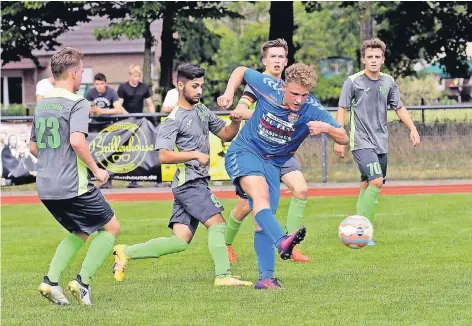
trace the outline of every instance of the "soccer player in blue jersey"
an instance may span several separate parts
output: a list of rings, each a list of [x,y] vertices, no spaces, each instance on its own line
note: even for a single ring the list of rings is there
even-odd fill
[[[287,216],[286,227],[286,231],[290,233],[294,232],[301,226],[307,199],[308,186],[301,170],[300,164],[296,158],[294,156],[284,164],[280,171],[280,179],[290,190],[292,194]],[[288,46],[284,39],[277,39],[265,42],[261,47],[261,54],[262,62],[265,67],[264,74],[268,75],[277,80],[281,80],[282,73],[287,64]],[[225,238],[231,263],[237,262],[237,256],[232,245],[242,223],[241,223],[251,211],[247,199],[239,198],[238,202],[229,215],[225,233]],[[234,111],[243,111],[243,120],[249,120],[253,113],[256,106],[257,98],[250,86],[246,86],[244,92]],[[296,262],[308,262],[309,258],[301,253],[301,252],[296,246],[293,250],[291,259]]]
[[[261,229],[255,232],[254,245],[258,261],[259,273],[259,280],[256,284],[256,289],[277,289],[281,286],[274,277],[275,262],[272,248],[275,244],[282,259],[290,259],[294,247],[304,239],[306,231],[304,226],[287,236],[275,217],[279,202],[280,192],[280,168],[288,161],[309,134],[314,135],[325,133],[338,143],[346,144],[350,141],[346,132],[322,106],[318,100],[308,92],[316,86],[316,75],[312,68],[303,64],[294,64],[286,70],[286,83],[282,84],[279,80],[245,67],[238,67],[233,71],[224,94],[218,98],[218,105],[223,108],[231,107],[235,91],[244,80],[252,88],[257,98],[257,104],[254,113],[241,130],[236,140],[231,144],[225,157],[225,167],[237,189],[238,195],[249,197],[249,203],[253,211],[257,223]],[[241,118],[242,112],[232,111],[230,116],[235,119]]]

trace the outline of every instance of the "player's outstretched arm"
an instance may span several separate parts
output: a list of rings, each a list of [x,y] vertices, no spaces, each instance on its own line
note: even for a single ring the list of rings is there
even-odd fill
[[[347,111],[344,107],[340,106],[339,105],[336,115],[336,121],[342,126],[340,127],[344,127],[344,124],[346,115],[346,111]],[[345,154],[345,145],[341,145],[341,144],[336,143],[334,144],[334,148],[335,154],[339,157],[344,158]]]
[[[395,111],[397,115],[403,123],[405,123],[410,130],[410,138],[413,144],[413,146],[416,146],[420,144],[420,137],[415,125],[414,124],[407,110],[404,106],[403,106]]]
[[[239,131],[240,127],[241,119],[237,119],[232,121],[230,125],[224,127],[217,135],[220,139],[226,142],[233,140],[236,136]]]
[[[242,83],[244,79],[244,75],[247,69],[248,68],[242,66],[235,69],[229,78],[227,86],[224,94],[217,99],[217,104],[222,108],[226,109],[230,108],[233,102],[234,94],[236,90]]]
[[[333,139],[337,143],[343,145],[347,145],[349,142],[349,138],[344,128],[342,127],[337,128],[330,124],[325,122],[319,121],[311,121],[307,123],[311,135],[318,135],[322,133],[325,133]]]
[[[173,164],[184,163],[193,160],[197,160],[204,165],[207,165],[209,161],[209,155],[199,152],[195,151],[185,152],[177,152],[169,150],[164,149],[160,149],[158,153],[159,157],[160,164]]]

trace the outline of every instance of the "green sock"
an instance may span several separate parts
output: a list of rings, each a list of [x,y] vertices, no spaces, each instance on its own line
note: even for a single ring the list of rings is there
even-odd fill
[[[226,224],[216,224],[208,228],[208,247],[214,263],[215,267],[215,274],[217,278],[222,278],[230,275],[230,264],[227,250],[225,240],[225,232]]]
[[[144,243],[137,244],[130,246],[126,246],[124,250],[125,254],[131,259],[150,258],[157,258],[164,255],[180,252],[185,250],[188,246],[187,242],[174,235],[170,237],[155,238],[148,241]]]
[[[286,230],[289,234],[294,233],[301,225],[301,221],[303,217],[304,212],[307,201],[305,200],[300,200],[294,197],[292,197],[288,211],[288,215],[287,219]]]
[[[236,220],[232,214],[233,213],[230,213],[227,224],[226,223],[225,234],[225,239],[226,245],[232,245],[233,242],[235,238],[238,233],[242,223],[242,221],[240,221]]]
[[[355,214],[362,216],[364,216],[363,207],[363,203],[362,201],[367,188],[361,188],[360,191],[357,202],[356,207],[357,213]]]
[[[47,276],[51,282],[57,283],[62,273],[70,264],[77,253],[84,244],[86,242],[79,237],[71,233],[65,238],[61,242],[58,246],[56,250],[55,254],[50,264],[49,270]]]
[[[99,231],[97,235],[90,245],[86,256],[83,262],[81,270],[79,274],[84,284],[89,284],[92,278],[95,274],[104,261],[112,252],[113,246],[115,241],[115,237],[111,233],[104,231]]]
[[[365,216],[366,217],[372,222],[378,203],[378,197],[381,190],[381,188],[369,185],[365,192],[365,193],[362,200],[362,204]]]

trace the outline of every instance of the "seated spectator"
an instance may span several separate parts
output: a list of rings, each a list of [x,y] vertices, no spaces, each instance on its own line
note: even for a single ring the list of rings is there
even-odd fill
[[[45,95],[51,91],[54,87],[55,83],[54,77],[50,76],[49,78],[46,78],[39,81],[36,86],[36,103],[38,103],[43,99]]]
[[[120,99],[116,90],[108,86],[107,83],[106,76],[101,73],[97,73],[94,77],[94,88],[89,89],[86,95],[86,99],[92,102],[91,107],[91,112],[96,115],[109,115],[124,114],[129,113],[122,107]]]
[[[144,101],[146,102],[147,106],[149,112],[155,112],[155,108],[154,104],[152,100],[152,93],[150,87],[140,82],[142,76],[141,69],[138,65],[131,65],[129,68],[129,75],[128,82],[121,84],[118,89],[118,95],[120,99],[120,102],[125,109],[130,113],[142,113],[144,110]]]
[[[173,82],[174,88],[168,91],[163,102],[161,112],[164,113],[170,113],[174,108],[178,101],[179,95],[178,90],[176,84],[176,74],[174,71],[173,76]]]

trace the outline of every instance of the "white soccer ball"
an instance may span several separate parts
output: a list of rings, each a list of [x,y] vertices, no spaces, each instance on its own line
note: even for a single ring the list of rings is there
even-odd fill
[[[369,220],[365,217],[357,215],[352,215],[344,219],[339,226],[338,230],[338,234],[341,241],[344,245],[350,248],[354,249],[358,249],[362,248],[367,245],[369,241],[373,240],[373,226]]]

